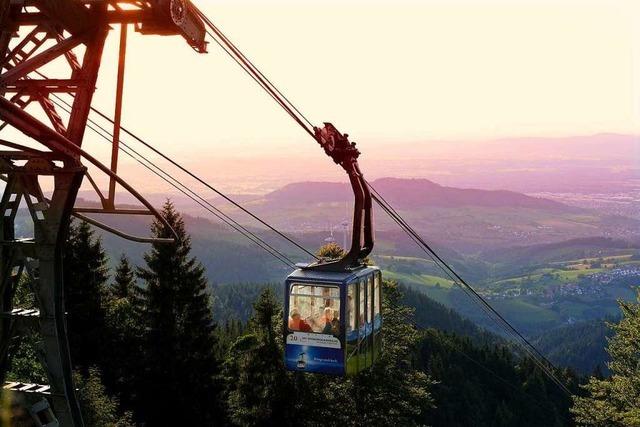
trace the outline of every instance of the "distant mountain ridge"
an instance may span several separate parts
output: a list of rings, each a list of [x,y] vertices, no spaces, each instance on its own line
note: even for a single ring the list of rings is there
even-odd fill
[[[425,179],[380,178],[371,183],[393,206],[402,209],[410,209],[428,206],[441,207],[462,207],[467,206],[490,207],[528,208],[558,211],[579,211],[577,209],[552,200],[528,196],[524,194],[505,190],[488,190],[466,189],[442,186],[432,181]],[[344,202],[349,201],[353,198],[349,184],[325,182],[300,182],[289,184],[265,195],[264,199],[269,203],[303,204],[329,202]]]

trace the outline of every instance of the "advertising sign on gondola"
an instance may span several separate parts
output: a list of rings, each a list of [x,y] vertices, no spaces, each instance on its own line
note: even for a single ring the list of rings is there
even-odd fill
[[[325,373],[339,375],[344,372],[344,352],[341,344],[338,338],[330,335],[299,332],[295,332],[287,335],[286,344],[285,361],[287,369],[291,370],[308,372]]]

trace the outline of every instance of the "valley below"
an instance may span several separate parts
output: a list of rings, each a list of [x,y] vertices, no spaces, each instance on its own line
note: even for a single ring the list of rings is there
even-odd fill
[[[385,178],[373,181],[373,185],[461,276],[527,337],[538,340],[550,356],[558,349],[547,342],[546,333],[554,331],[569,339],[561,345],[579,342],[582,336],[572,333],[587,324],[620,317],[617,300],[633,300],[640,281],[640,219],[620,207],[619,197],[606,206],[581,203],[559,197],[546,198],[511,191],[470,189],[446,187],[424,179]],[[331,241],[341,245],[350,241],[350,190],[346,183],[302,182],[287,185],[266,194],[231,196],[312,251]],[[228,298],[234,287],[270,284],[277,290],[291,268],[268,255],[225,225],[210,219],[188,202],[179,198],[172,201],[184,215],[187,228],[192,237],[193,253],[206,269],[213,294]],[[388,219],[376,210],[376,247],[370,259],[382,268],[385,276],[438,302],[487,331],[500,333],[492,321],[469,296]],[[309,262],[308,256],[215,197],[211,203],[238,220],[296,262]],[[129,242],[98,230],[113,266],[122,252],[136,264],[142,264],[147,245]],[[131,234],[143,236],[149,233],[148,219],[96,216],[102,221]],[[607,356],[601,352],[593,361],[556,359],[584,371],[603,365]],[[226,321],[230,316],[246,322],[251,307],[236,297],[236,305],[246,308],[239,311],[222,309]],[[592,347],[605,346],[603,326],[594,340]],[[81,200],[78,205],[93,206],[96,202]],[[22,233],[27,237],[32,231],[25,228]]]

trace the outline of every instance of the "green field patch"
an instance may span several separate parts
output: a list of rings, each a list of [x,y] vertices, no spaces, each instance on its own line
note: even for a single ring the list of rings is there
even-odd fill
[[[565,283],[575,281],[580,277],[608,270],[604,268],[592,268],[570,269],[546,268],[536,270],[531,274],[503,279],[493,282],[487,283],[487,287],[492,287],[506,285],[518,285],[525,281],[536,281],[542,278],[543,274],[550,274],[555,276],[556,283]]]
[[[532,325],[545,322],[557,322],[561,320],[559,316],[550,309],[532,304],[522,299],[507,299],[503,300],[494,300],[490,302],[504,317],[513,321],[523,324]]]
[[[577,264],[572,264],[566,265],[566,268],[570,270],[586,270],[590,268],[591,266],[591,264],[585,263],[581,263]]]
[[[503,279],[489,283],[489,285],[498,285],[510,282],[516,283],[520,283],[526,280],[535,280],[540,279],[541,276],[545,274],[551,274],[565,271],[560,269],[554,268],[540,268],[532,271],[530,274],[512,277]]]
[[[573,265],[588,264],[601,261],[604,263],[610,263],[617,262],[621,264],[632,263],[637,263],[638,261],[632,260],[633,254],[623,254],[621,255],[615,255],[605,256],[597,258],[596,257],[584,258],[569,260],[553,262],[549,263],[551,265],[555,265],[564,266],[568,267]]]
[[[558,277],[559,281],[564,282],[569,282],[577,280],[579,276],[592,274],[599,273],[606,270],[602,268],[590,268],[592,269],[574,270],[562,270],[555,273]]]
[[[442,288],[450,288],[455,285],[453,281],[441,277],[424,274],[411,274],[388,271],[382,271],[385,278],[397,281],[397,282],[409,285],[417,285],[431,287],[438,287],[438,285]]]

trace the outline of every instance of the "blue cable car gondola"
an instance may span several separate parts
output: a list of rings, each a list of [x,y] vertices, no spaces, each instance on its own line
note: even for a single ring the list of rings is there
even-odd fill
[[[316,139],[332,159],[347,171],[355,197],[352,242],[351,248],[342,259],[323,260],[307,265],[301,266],[286,278],[284,311],[285,364],[288,370],[339,375],[352,375],[370,367],[380,356],[382,316],[381,312],[382,290],[382,280],[379,268],[366,265],[364,261],[373,248],[374,240],[371,196],[366,182],[358,167],[357,158],[360,154],[353,143],[348,141],[348,135],[341,135],[332,124],[326,123],[322,129],[314,128]]]
[[[370,367],[379,356],[380,349],[381,309],[381,275],[378,267],[366,267],[350,272],[321,272],[301,268],[289,275],[286,281],[286,293],[288,297],[285,302],[286,324],[286,342],[285,359],[287,368],[296,371],[315,372],[339,375],[353,374]]]

